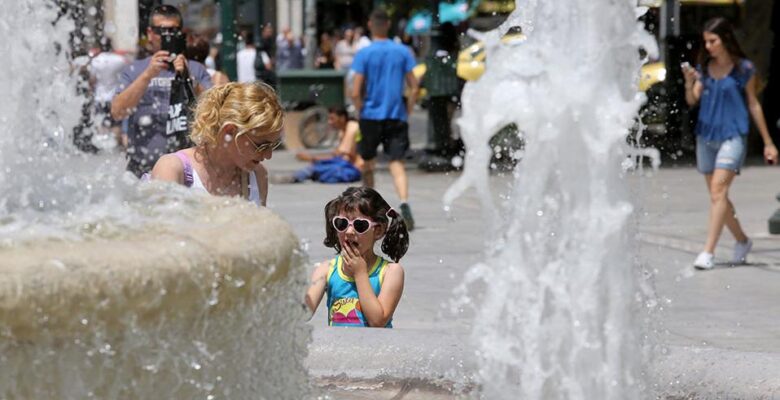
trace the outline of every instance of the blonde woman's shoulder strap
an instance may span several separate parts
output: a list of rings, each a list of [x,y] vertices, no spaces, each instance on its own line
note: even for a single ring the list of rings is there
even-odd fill
[[[250,192],[249,173],[244,171],[242,171],[241,176],[241,187],[242,197],[245,199],[249,199]]]

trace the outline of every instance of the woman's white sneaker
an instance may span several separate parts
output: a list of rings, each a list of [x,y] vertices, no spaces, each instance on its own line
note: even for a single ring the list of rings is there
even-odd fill
[[[747,262],[746,256],[751,251],[753,243],[749,238],[746,242],[736,242],[733,253],[732,264],[743,264]]]
[[[693,266],[697,269],[701,269],[706,270],[714,268],[714,256],[712,253],[702,252],[697,257],[694,262]]]

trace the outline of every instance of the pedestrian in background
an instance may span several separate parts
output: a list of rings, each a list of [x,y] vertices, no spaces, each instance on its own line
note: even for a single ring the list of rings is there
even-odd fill
[[[216,69],[216,66],[213,67],[206,63],[211,52],[211,47],[207,38],[203,35],[192,35],[188,37],[187,48],[185,52],[186,58],[202,63],[207,66],[207,71],[211,79],[214,86],[222,85],[229,82],[229,77],[223,72]],[[215,65],[213,62],[211,65]]]
[[[163,37],[168,44],[177,41],[182,35],[182,18],[178,9],[169,5],[162,5],[154,8],[151,13],[147,33],[152,51],[152,55],[132,63],[124,69],[120,76],[120,83],[117,94],[112,101],[111,113],[114,119],[119,120],[129,118],[128,127],[127,169],[140,178],[145,173],[149,172],[161,155],[173,151],[188,145],[179,140],[176,127],[169,123],[172,112],[171,107],[171,86],[177,74],[192,82],[195,96],[212,86],[212,81],[204,65],[193,60],[188,61],[183,54],[177,54],[173,60],[171,52],[162,49]],[[176,114],[184,112],[180,106]]]
[[[249,31],[244,31],[241,36],[242,36],[244,43],[244,47],[236,53],[237,82],[252,82],[256,80],[255,73],[255,59],[258,54],[254,41],[254,35]]]
[[[370,45],[372,41],[369,37],[365,35],[365,29],[361,26],[359,26],[354,29],[354,38],[353,45],[356,52]]]
[[[335,69],[335,62],[333,40],[330,34],[326,32],[323,32],[320,37],[319,45],[317,51],[315,59],[315,68],[320,69]]]
[[[335,60],[334,65],[336,69],[343,71],[349,71],[351,67],[356,51],[357,51],[354,46],[354,30],[348,28],[343,31],[343,36],[337,43],[335,47]]]
[[[115,52],[109,38],[102,38],[101,43],[100,53],[93,57],[88,67],[90,74],[90,82],[93,89],[95,108],[95,116],[100,126],[99,130],[103,137],[107,136],[116,141],[111,146],[118,146],[124,149],[128,143],[120,128],[121,122],[114,120],[111,116],[111,102],[119,85],[119,75],[129,62],[125,56]]]
[[[272,64],[275,57],[275,49],[276,47],[273,26],[268,22],[263,28],[261,33],[261,37],[258,48],[266,53],[270,57]]]
[[[294,35],[289,28],[285,28],[278,37],[276,45],[276,63],[275,67],[276,71],[283,71],[293,69],[299,69],[303,68],[303,50],[302,41],[294,36]]]
[[[404,159],[409,146],[409,139],[407,118],[412,111],[415,103],[418,83],[412,72],[416,62],[406,47],[389,39],[390,18],[384,10],[378,10],[371,13],[369,25],[373,38],[372,44],[356,53],[351,69],[355,72],[352,94],[353,105],[360,118],[359,123],[362,139],[358,144],[358,152],[365,161],[362,173],[364,184],[369,187],[374,187],[374,173],[378,147],[381,143],[384,152],[390,159],[389,167],[397,194],[401,202],[400,210],[409,230],[413,230],[414,222],[411,209],[408,203],[408,182]],[[405,82],[412,89],[405,105],[403,99]]]
[[[685,62],[682,67],[685,79],[685,101],[691,106],[699,104],[699,115],[695,130],[697,138],[696,145],[697,168],[705,177],[711,201],[707,239],[703,250],[694,261],[694,267],[701,269],[710,269],[714,267],[714,251],[725,223],[737,241],[731,262],[744,263],[753,243],[745,234],[736,216],[736,211],[727,194],[734,178],[741,171],[746,153],[746,139],[749,132],[749,116],[752,118],[764,142],[764,159],[770,165],[777,162],[778,152],[769,134],[761,105],[756,96],[757,80],[753,63],[747,59],[735,37],[732,26],[726,19],[718,17],[708,21],[703,28],[704,51],[699,55],[699,63],[696,70]]]

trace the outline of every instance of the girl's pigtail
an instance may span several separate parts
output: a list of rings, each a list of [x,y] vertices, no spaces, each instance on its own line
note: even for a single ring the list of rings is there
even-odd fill
[[[326,236],[323,243],[326,247],[334,248],[338,254],[341,252],[341,248],[336,231],[331,222],[338,212],[340,202],[338,198],[332,200],[327,203],[324,209],[325,219],[325,226]]]
[[[387,211],[386,215],[389,221],[385,235],[381,245],[381,250],[394,261],[397,262],[403,257],[408,249],[409,244],[409,240],[407,228],[405,222],[395,210],[391,208]]]

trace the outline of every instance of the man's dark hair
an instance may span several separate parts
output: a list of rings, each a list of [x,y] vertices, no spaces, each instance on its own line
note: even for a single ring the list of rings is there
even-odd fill
[[[102,52],[109,52],[113,51],[113,47],[111,39],[108,37],[104,37],[99,40],[100,46],[100,48]]]
[[[245,44],[254,46],[255,45],[254,36],[253,32],[251,30],[247,30],[242,32],[242,36]]]
[[[152,9],[149,18],[149,26],[153,26],[153,20],[155,16],[160,16],[167,19],[177,19],[179,22],[179,26],[183,25],[183,20],[182,16],[180,12],[176,7],[169,5],[159,5]]]
[[[188,38],[185,54],[186,58],[202,63],[204,63],[209,54],[210,46],[208,39],[202,35],[193,35]]]
[[[336,115],[342,117],[349,119],[349,114],[347,110],[344,106],[333,106],[329,108],[328,112]]]
[[[390,18],[388,14],[385,10],[380,8],[381,9],[375,9],[370,15],[370,20],[374,22],[375,23],[379,23],[384,24],[389,22]]]

